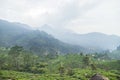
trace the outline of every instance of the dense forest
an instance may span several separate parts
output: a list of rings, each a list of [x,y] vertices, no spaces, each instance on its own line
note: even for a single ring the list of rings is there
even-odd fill
[[[52,54],[47,54],[41,55],[35,54],[31,52],[26,50],[21,46],[20,46],[17,45],[10,48],[1,47],[0,50],[0,80],[89,80],[93,75],[98,74],[108,77],[111,80],[120,80],[120,60],[114,59],[111,58],[108,54],[109,53],[97,53],[85,54],[81,52],[82,53],[77,53],[59,54],[60,53]],[[117,51],[119,48],[118,46],[118,48]]]

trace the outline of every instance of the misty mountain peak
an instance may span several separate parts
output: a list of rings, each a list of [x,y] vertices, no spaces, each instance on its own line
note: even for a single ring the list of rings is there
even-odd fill
[[[40,29],[52,35],[56,38],[62,41],[70,44],[77,45],[89,48],[91,47],[93,48],[97,48],[97,49],[99,48],[105,50],[107,49],[112,50],[116,48],[119,44],[120,40],[120,37],[115,35],[114,36],[112,35],[108,35],[103,33],[97,32],[93,32],[85,34],[81,34],[73,33],[72,31],[62,30],[64,31],[53,28],[49,27],[51,26],[45,25],[44,25],[42,29]]]
[[[98,32],[93,32],[85,34],[88,35],[99,36],[106,35],[106,34]]]

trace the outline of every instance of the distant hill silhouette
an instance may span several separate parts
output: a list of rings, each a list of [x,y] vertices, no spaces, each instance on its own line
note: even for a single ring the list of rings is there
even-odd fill
[[[24,47],[26,49],[38,54],[51,53],[77,53],[86,51],[88,50],[84,48],[79,46],[75,46],[73,45],[67,44],[58,40],[59,39],[56,39],[52,36],[43,31],[35,30],[31,30],[29,26],[24,24],[18,23],[12,23],[7,21],[1,20],[0,21],[0,46],[3,47],[10,47],[15,45],[19,45]]]
[[[116,49],[119,44],[120,46],[120,36],[113,35],[109,35],[97,32],[94,32],[86,34],[78,34],[65,30],[58,30],[48,25],[44,25],[39,28],[39,29],[44,31],[52,35],[56,38],[64,42],[71,44],[78,45],[88,48],[92,49],[96,49],[107,50],[107,49],[112,50]]]

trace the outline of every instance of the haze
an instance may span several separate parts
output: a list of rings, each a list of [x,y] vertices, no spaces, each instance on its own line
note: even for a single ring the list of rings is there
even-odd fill
[[[35,28],[41,27],[41,26],[45,24],[49,25],[56,30],[66,30],[77,33],[81,33],[96,32],[101,32],[107,34],[115,34],[120,36],[120,4],[119,6],[120,0],[0,0],[0,19],[9,20],[7,21],[15,22],[19,22],[24,23],[30,25]]]

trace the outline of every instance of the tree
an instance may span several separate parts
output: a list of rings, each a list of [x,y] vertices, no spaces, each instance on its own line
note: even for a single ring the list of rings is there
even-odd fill
[[[83,63],[85,66],[86,67],[90,65],[90,58],[87,54],[83,59]]]
[[[80,55],[83,56],[84,55],[81,51]]]
[[[19,67],[19,59],[18,58],[20,54],[24,51],[23,47],[19,46],[16,45],[16,46],[11,47],[9,53],[8,54],[10,58],[10,63],[9,63],[14,69],[18,69]]]
[[[16,45],[16,46],[11,47],[9,53],[8,54],[15,57],[18,57],[23,50],[24,50],[23,47],[19,46]]]
[[[24,71],[29,71],[29,69],[32,64],[31,62],[32,58],[31,59],[32,55],[30,53],[24,52],[26,53],[22,54],[23,63]]]
[[[92,70],[96,70],[97,69],[94,63],[93,64],[92,62],[91,67]]]
[[[72,68],[68,68],[67,71],[67,75],[71,76],[74,75],[74,72]]]
[[[59,68],[60,77],[61,76],[62,77],[65,71],[64,66],[63,68],[62,61]]]
[[[6,61],[6,57],[5,54],[0,54],[0,71]]]
[[[42,61],[42,63],[40,62],[35,65],[36,66],[31,67],[31,71],[34,73],[38,73],[43,74],[47,72],[47,68],[48,64],[47,63],[43,63]]]

